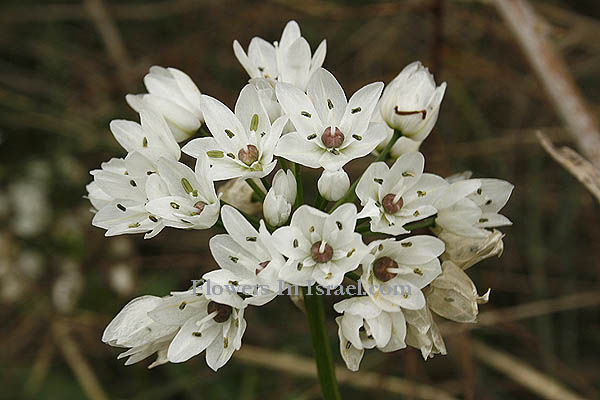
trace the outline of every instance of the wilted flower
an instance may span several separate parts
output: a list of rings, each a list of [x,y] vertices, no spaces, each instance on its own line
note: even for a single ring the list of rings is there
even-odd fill
[[[502,239],[505,235],[501,232],[495,229],[489,232],[487,236],[482,238],[476,237],[476,238],[457,235],[439,228],[434,228],[433,231],[445,244],[445,251],[441,259],[451,261],[464,270],[485,259],[495,256],[501,257],[504,247]]]
[[[292,84],[303,90],[314,72],[322,66],[326,53],[326,41],[323,40],[311,58],[311,51],[309,43],[301,35],[300,29],[296,21],[289,21],[283,31],[281,40],[272,44],[259,37],[254,37],[249,44],[247,56],[238,40],[234,40],[233,47],[235,56],[251,78],[264,78]]]
[[[322,197],[329,201],[337,201],[341,199],[348,190],[350,186],[350,180],[348,174],[342,169],[335,171],[330,171],[325,169],[322,174],[317,183],[318,189]]]
[[[437,120],[440,106],[446,87],[445,81],[437,88],[432,74],[419,62],[413,62],[404,68],[384,90],[380,103],[380,111],[388,126],[399,131],[405,136],[417,141],[422,141],[429,135]]]
[[[141,112],[144,108],[149,108],[163,116],[167,123],[173,136],[178,142],[187,139],[199,129],[203,121],[203,117],[200,102],[201,92],[187,74],[175,68],[165,68],[158,66],[152,66],[143,81],[149,93],[136,95],[130,94],[126,96],[127,103],[136,111]]]
[[[478,295],[477,291],[473,282],[463,270],[450,261],[444,261],[442,268],[442,274],[432,282],[427,293],[427,301],[431,310],[443,317],[457,322],[468,323],[476,322],[478,311],[478,304],[484,304],[488,302],[490,290],[482,296]]]
[[[263,213],[267,222],[274,227],[282,226],[289,218],[297,193],[297,186],[295,178],[291,170],[279,170],[274,176],[271,189],[267,193],[263,205]]]
[[[445,344],[438,327],[433,318],[431,313],[426,306],[418,310],[404,310],[404,314],[407,323],[406,344],[420,350],[424,359],[432,358],[436,354],[447,354]]]
[[[223,202],[231,205],[240,210],[250,214],[257,214],[262,208],[263,204],[257,199],[254,190],[247,183],[244,179],[234,179],[229,180],[217,187],[218,192],[222,193],[221,198]],[[263,190],[266,190],[258,178],[252,178],[255,184]]]

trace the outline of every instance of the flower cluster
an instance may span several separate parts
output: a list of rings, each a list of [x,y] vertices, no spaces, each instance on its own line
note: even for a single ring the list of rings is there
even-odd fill
[[[142,233],[149,239],[165,228],[222,230],[209,241],[210,250],[220,269],[206,273],[188,292],[174,292],[167,297],[143,296],[129,302],[104,331],[103,342],[128,349],[118,357],[128,357],[127,365],[158,353],[154,366],[166,362],[182,362],[205,351],[207,364],[216,371],[240,348],[246,325],[244,314],[247,307],[264,305],[281,293],[281,288],[296,286],[333,288],[352,280],[367,290],[358,295],[334,304],[342,357],[350,370],[358,370],[365,348],[391,352],[410,346],[420,349],[424,358],[447,353],[433,314],[458,322],[476,322],[479,304],[487,302],[489,294],[480,295],[465,270],[484,259],[503,253],[503,234],[495,228],[512,224],[499,212],[507,202],[514,186],[499,179],[474,179],[465,173],[447,178],[424,172],[425,158],[417,149],[436,124],[446,84],[437,86],[431,73],[417,61],[407,66],[386,88],[382,82],[367,84],[348,98],[334,75],[322,68],[326,49],[324,40],[313,55],[296,22],[288,22],[279,41],[272,44],[258,37],[251,40],[247,54],[236,40],[233,51],[251,79],[241,91],[233,111],[215,98],[202,94],[188,76],[175,68],[152,67],[144,80],[148,94],[127,95],[127,101],[139,114],[140,122],[117,120],[109,124],[115,139],[128,152],[125,158],[114,158],[92,171],[93,181],[86,189],[95,212],[92,224],[106,230],[106,236]],[[305,203],[300,167],[322,169],[316,201]],[[373,154],[376,158],[353,184],[343,168],[349,161]],[[182,151],[196,159],[194,170],[179,160]],[[214,182],[229,180],[218,194]],[[246,292],[246,287],[261,287],[260,291]]]

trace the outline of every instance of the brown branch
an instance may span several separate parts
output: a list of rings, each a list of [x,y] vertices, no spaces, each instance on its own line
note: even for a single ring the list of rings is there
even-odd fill
[[[600,171],[589,162],[571,148],[565,147],[558,148],[554,146],[550,139],[542,133],[538,131],[537,136],[539,141],[542,146],[551,156],[585,186],[594,197],[600,202]]]
[[[479,361],[491,368],[503,374],[515,382],[521,385],[542,398],[552,400],[583,400],[583,398],[552,378],[544,374],[513,356],[493,348],[479,341],[473,341],[473,354]]]
[[[420,399],[450,400],[455,398],[445,392],[431,386],[414,382],[401,378],[390,376],[385,376],[374,373],[362,372],[352,372],[341,366],[336,366],[336,373],[339,383],[366,390],[380,389],[395,394],[400,394],[406,396],[413,396]],[[269,350],[245,344],[235,355],[235,359],[247,363],[303,377],[316,377],[316,369],[314,360],[304,357]]]
[[[588,158],[596,167],[600,168],[600,131],[596,121],[590,113],[586,104],[585,100],[561,57],[559,56],[546,36],[548,29],[546,22],[536,14],[534,10],[526,0],[493,0],[493,3],[511,30],[535,73],[541,82],[544,89],[550,98],[554,107],[564,122],[574,139],[580,152]]]

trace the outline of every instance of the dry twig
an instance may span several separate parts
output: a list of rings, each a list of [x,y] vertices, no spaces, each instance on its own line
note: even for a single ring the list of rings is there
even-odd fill
[[[473,354],[479,361],[493,369],[497,370],[512,380],[516,382],[545,399],[554,400],[583,400],[583,398],[562,385],[550,377],[542,373],[511,355],[500,351],[478,341],[473,341]]]
[[[557,148],[548,137],[541,132],[537,132],[537,138],[542,146],[552,157],[586,187],[595,198],[600,202],[600,172],[597,168],[571,148],[565,147]]]
[[[493,2],[498,10],[513,33],[528,60],[550,98],[556,110],[561,117],[576,142],[578,148],[596,167],[600,168],[600,131],[594,118],[590,113],[583,97],[566,66],[547,38],[548,27],[546,22],[536,14],[534,10],[526,0],[494,0]]]
[[[392,393],[407,396],[413,396],[420,399],[449,400],[454,398],[445,392],[431,386],[414,382],[401,378],[389,376],[383,376],[375,373],[351,372],[344,367],[339,366],[335,368],[339,384],[346,384],[355,388],[372,390],[376,388]],[[286,354],[248,345],[244,345],[236,354],[236,359],[248,363],[279,371],[286,372],[297,376],[316,377],[316,369],[314,361],[311,359],[290,354]]]

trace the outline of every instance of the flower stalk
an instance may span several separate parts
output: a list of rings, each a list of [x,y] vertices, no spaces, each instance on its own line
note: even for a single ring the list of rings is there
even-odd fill
[[[337,383],[335,372],[335,368],[329,343],[325,320],[324,311],[321,296],[315,292],[313,287],[312,291],[308,287],[303,287],[304,300],[306,312],[310,330],[313,347],[313,351],[317,366],[317,371],[324,400],[337,400],[341,399]]]

